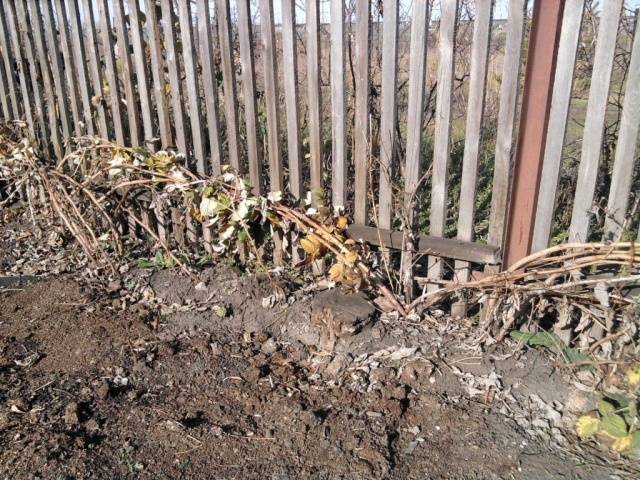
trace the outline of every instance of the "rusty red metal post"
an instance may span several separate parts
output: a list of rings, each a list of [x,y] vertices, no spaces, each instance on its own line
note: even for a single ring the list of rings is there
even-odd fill
[[[544,153],[555,74],[556,60],[565,0],[535,0],[534,4],[526,70],[523,98],[513,176],[509,214],[506,229],[503,263],[505,267],[530,254]]]

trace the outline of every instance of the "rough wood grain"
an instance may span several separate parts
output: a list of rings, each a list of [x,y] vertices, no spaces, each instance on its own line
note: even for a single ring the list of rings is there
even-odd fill
[[[220,174],[222,157],[218,116],[218,86],[216,78],[216,72],[213,55],[213,43],[211,18],[208,0],[198,0],[197,6],[198,29],[200,62],[202,74],[202,80],[205,102],[210,157],[209,164],[211,171],[214,175]],[[207,236],[210,232],[205,229]]]
[[[310,182],[311,190],[317,192],[322,190],[322,147],[321,134],[322,130],[321,109],[321,86],[319,28],[320,24],[319,5],[318,0],[307,0],[305,13],[306,17],[307,61],[308,111],[310,156]]]
[[[378,220],[379,228],[391,229],[392,218],[391,213],[393,202],[393,196],[392,183],[396,143],[395,129],[397,116],[397,67],[398,45],[398,12],[399,6],[397,0],[384,0],[384,7],[382,49],[382,72],[380,109],[381,113],[380,128],[380,166]]]
[[[192,21],[190,5],[190,0],[179,0],[179,18],[183,53],[183,57],[189,114],[192,138],[193,154],[195,158],[197,171],[201,174],[205,174],[205,150],[200,107],[200,102],[197,78],[198,78],[195,59],[196,55],[193,37]]]
[[[101,60],[98,47],[95,18],[93,10],[94,0],[83,0],[81,5],[83,10],[87,36],[87,42],[85,42],[86,54],[89,64],[89,72],[93,90],[92,104],[97,112],[97,123],[99,135],[104,138],[112,138],[109,134],[107,119],[108,116],[105,107],[106,103],[104,98]]]
[[[415,2],[413,5],[411,26],[408,104],[407,119],[407,140],[406,151],[403,206],[407,227],[410,233],[413,227],[416,196],[419,185],[422,144],[425,75],[426,71],[427,49],[427,40],[429,28],[429,2]],[[413,279],[412,270],[414,249],[411,241],[406,236],[405,241],[406,245],[401,257],[401,277],[407,299],[411,300],[413,287]]]
[[[74,57],[77,74],[78,83],[77,84],[81,102],[86,134],[94,135],[96,131],[94,127],[93,116],[93,107],[91,102],[92,90],[88,72],[83,33],[78,4],[77,0],[68,0],[66,3],[68,10],[69,21],[72,46],[72,53]],[[101,114],[104,115],[104,110]]]
[[[344,53],[345,49],[344,34],[344,0],[331,0],[330,7],[330,16],[331,20],[330,31],[331,96],[332,128],[332,200],[334,207],[346,207],[346,184],[347,175],[346,128],[345,82],[344,77]]]
[[[367,207],[370,161],[369,102],[369,73],[370,51],[369,41],[370,19],[370,0],[357,0],[356,4],[355,51],[355,114],[354,137],[355,192],[354,199],[354,222],[362,224],[367,224]]]
[[[471,59],[467,113],[465,132],[465,141],[461,179],[459,210],[457,233],[457,239],[465,241],[473,241],[474,222],[479,156],[479,150],[482,134],[483,116],[491,24],[493,4],[494,0],[477,0],[471,51]],[[470,274],[469,263],[458,261],[455,264],[456,278],[462,281],[466,281]]]
[[[451,0],[442,4],[440,20],[438,45],[439,55],[436,101],[435,130],[432,169],[432,184],[430,218],[430,235],[435,236],[444,236],[447,215],[448,185],[448,175],[450,160],[450,139],[454,66],[455,56],[455,32],[458,1]],[[441,259],[429,256],[428,267],[428,276],[432,278],[442,278],[443,263]]]
[[[44,32],[42,18],[37,3],[33,0],[29,0],[30,14],[30,23],[32,27],[37,54],[38,61],[42,75],[47,106],[47,111],[48,123],[51,134],[52,145],[57,159],[62,159],[64,150],[56,113],[56,100],[54,90],[54,84],[49,67],[50,63],[47,56],[46,46],[44,40]]]
[[[249,0],[239,0],[237,4],[238,8],[238,29],[240,49],[241,73],[241,79],[243,98],[248,160],[249,166],[249,176],[253,193],[258,194],[263,192],[262,169],[262,157],[260,152],[257,125],[255,70],[253,50],[253,32]]]
[[[168,103],[165,88],[167,83],[165,79],[165,66],[162,49],[163,41],[160,28],[160,21],[158,17],[157,6],[155,0],[145,0],[146,28],[149,48],[151,72],[153,81],[153,93],[158,120],[160,139],[162,148],[167,148],[172,145],[172,134]]]
[[[618,27],[623,0],[610,0],[602,13],[598,30],[586,117],[584,127],[581,155],[569,234],[569,242],[584,242],[588,241],[594,196],[602,146],[606,112]]]
[[[125,99],[127,108],[128,128],[130,144],[133,146],[143,146],[145,138],[141,138],[140,125],[133,76],[133,70],[130,53],[130,48],[123,2],[113,2],[114,13],[113,12],[116,29],[118,52],[118,58],[121,64]]]
[[[238,113],[236,85],[232,44],[231,33],[231,24],[229,0],[216,0],[216,8],[223,79],[225,116],[226,122],[226,132],[229,162],[233,168],[240,171],[240,151],[238,125]]]
[[[72,48],[67,17],[64,7],[64,3],[60,0],[56,0],[55,7],[55,17],[56,23],[59,33],[59,39],[55,40],[60,42],[64,63],[64,68],[67,81],[67,99],[70,105],[74,128],[76,135],[81,135],[85,133],[81,125],[82,120],[81,116],[80,97],[78,92],[76,66],[72,52]]]
[[[150,93],[149,78],[147,71],[147,57],[143,37],[140,13],[138,5],[138,0],[128,0],[129,28],[131,35],[131,41],[133,48],[133,55],[136,78],[138,96],[140,101],[140,107],[145,141],[152,141],[156,136],[153,120],[153,112]]]
[[[555,203],[567,123],[574,75],[575,62],[583,16],[585,0],[566,0],[556,66],[554,85],[545,149],[543,168],[541,176],[544,180],[540,184],[534,231],[532,242],[532,251],[535,252],[548,247],[555,208]]]
[[[2,44],[2,59],[6,76],[8,93],[11,106],[11,112],[12,118],[20,118],[21,112],[20,104],[18,100],[18,94],[19,84],[16,80],[15,75],[15,69],[13,65],[14,59],[7,24],[7,17],[5,9],[0,9],[0,41]]]
[[[287,137],[287,144],[289,179],[289,187],[294,198],[299,199],[302,194],[302,175],[298,97],[297,57],[295,23],[295,0],[282,0],[282,39],[283,61],[283,81],[284,85]]]
[[[640,126],[640,29],[636,19],[636,26],[630,62],[627,75],[626,84],[619,130],[607,207],[607,215],[604,227],[604,240],[619,241],[625,226],[625,220],[627,215],[628,203],[630,197],[634,170],[634,162],[636,158],[636,148]]]
[[[499,106],[491,206],[487,243],[491,245],[502,246],[504,237],[510,177],[511,160],[513,151],[513,137],[519,85],[524,22],[527,0],[512,0],[509,5],[509,11],[506,29],[506,44],[499,98]]]
[[[108,89],[108,97],[111,110],[111,117],[113,124],[116,141],[123,145],[126,143],[120,97],[120,90],[114,54],[115,50],[110,13],[108,8],[109,0],[98,0],[98,8],[105,67],[106,86]]]

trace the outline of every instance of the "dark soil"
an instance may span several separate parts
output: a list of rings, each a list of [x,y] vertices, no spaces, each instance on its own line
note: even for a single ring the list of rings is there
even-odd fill
[[[204,272],[196,282],[171,271],[135,273],[131,285],[114,283],[109,292],[97,295],[66,275],[28,283],[5,280],[0,296],[0,479],[239,478],[395,479],[610,478],[602,468],[577,466],[576,461],[529,434],[499,411],[501,404],[489,388],[485,395],[471,397],[447,364],[465,368],[465,354],[451,347],[457,338],[454,324],[449,334],[400,322],[383,322],[361,296],[327,292],[316,294],[292,293],[291,284],[276,284],[267,277],[241,276],[225,266]],[[567,395],[567,389],[538,352],[529,352],[525,357],[501,363],[475,357],[469,370],[479,374],[500,368],[513,391],[553,390],[554,395]]]

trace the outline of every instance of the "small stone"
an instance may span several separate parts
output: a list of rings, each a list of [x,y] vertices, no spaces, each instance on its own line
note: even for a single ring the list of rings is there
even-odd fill
[[[64,414],[64,423],[70,426],[74,426],[79,423],[78,406],[77,402],[71,402],[66,406]]]
[[[102,380],[96,389],[96,395],[99,399],[104,400],[108,398],[111,389],[109,384],[106,380]]]
[[[274,353],[278,350],[278,346],[274,338],[272,337],[271,337],[263,343],[261,347],[261,351],[265,354],[270,355]]]

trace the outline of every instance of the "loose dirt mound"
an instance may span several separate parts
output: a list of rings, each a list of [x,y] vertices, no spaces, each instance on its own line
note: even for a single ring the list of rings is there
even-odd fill
[[[276,286],[268,277],[241,277],[226,267],[203,272],[196,282],[172,272],[140,272],[136,281],[143,298],[136,302],[119,297],[128,286],[115,284],[111,293],[96,297],[68,277],[53,278],[30,285],[14,283],[0,297],[0,478],[87,479],[142,478],[346,478],[575,478],[608,478],[604,470],[576,466],[498,411],[506,404],[495,397],[506,388],[523,391],[552,383],[556,397],[568,394],[538,354],[505,362],[466,357],[459,351],[446,347],[455,341],[456,330],[425,333],[424,327],[389,323],[379,318],[362,298],[336,293],[283,295],[287,285]],[[510,385],[500,384],[494,371],[509,372]],[[485,378],[484,387],[475,382],[473,378]],[[480,395],[474,395],[472,388],[485,388]]]

